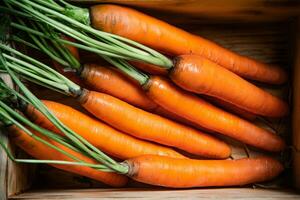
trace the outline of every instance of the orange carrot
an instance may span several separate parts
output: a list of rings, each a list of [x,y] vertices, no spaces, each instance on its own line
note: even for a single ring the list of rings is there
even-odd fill
[[[212,96],[232,104],[240,108],[259,115],[271,117],[281,117],[287,115],[288,111],[288,105],[280,99],[259,88],[243,79],[237,75],[200,56],[191,55],[178,56],[175,62],[175,66],[170,74],[170,78],[178,85],[186,90],[205,95]]]
[[[222,100],[209,96],[202,96],[202,97],[210,102],[214,103],[213,104],[218,106],[226,110],[227,111],[231,112],[238,115],[239,116],[250,121],[252,121],[256,119],[257,117],[256,115],[240,108],[234,105]]]
[[[36,140],[31,137],[26,133],[20,129],[15,126],[10,126],[9,128],[10,132],[9,136],[15,144],[16,144],[26,152],[35,158],[42,160],[53,160],[70,161],[74,161],[74,160],[58,151],[46,145],[41,142]],[[104,172],[91,168],[83,166],[71,165],[67,165],[51,164],[53,167],[84,176],[95,180],[100,181],[114,187],[120,187],[124,186],[127,182],[127,178],[125,176],[109,172]],[[81,154],[50,139],[43,136],[35,131],[32,131],[33,133],[61,149],[76,157],[82,161],[93,164],[97,164],[97,162]]]
[[[135,82],[114,69],[94,64],[87,64],[83,66],[83,70],[80,75],[86,84],[92,89],[96,91],[105,93],[111,95],[129,103],[140,108],[150,111],[157,107],[158,105],[148,98],[144,92]]]
[[[276,135],[268,131],[258,127],[245,120],[224,111],[208,103],[200,98],[177,87],[161,77],[151,77],[151,78],[144,87],[147,91],[147,95],[158,104],[167,110],[174,113],[210,130],[220,133],[245,143],[261,149],[274,152],[283,150],[285,146],[284,141]]]
[[[160,51],[174,56],[193,53],[204,57],[243,77],[254,80],[265,82],[267,83],[280,84],[287,80],[287,75],[284,70],[279,67],[262,63],[258,61],[237,54],[199,36],[193,35],[164,22],[129,8],[113,5],[99,5],[91,7],[90,12],[93,27],[104,31],[122,36],[131,39]]]
[[[149,184],[175,188],[207,187],[210,186],[239,186],[259,182],[270,180],[280,174],[283,170],[282,164],[276,160],[268,157],[250,158],[235,160],[194,160],[190,159],[188,160],[156,156],[147,155],[134,158],[125,161],[129,167],[130,171],[128,175],[138,181]]]
[[[227,158],[231,152],[230,147],[223,142],[201,132],[159,116],[137,108],[129,104],[107,94],[84,90],[79,100],[83,107],[95,116],[116,128],[136,137],[147,140],[178,148],[193,154],[213,158]]]
[[[70,107],[56,102],[48,101],[43,100],[43,102],[52,113],[67,126],[75,132],[79,134],[96,147],[100,149],[109,154],[122,159],[125,159],[137,156],[148,154],[160,155],[165,156],[181,158],[185,158],[184,156],[169,148],[146,142],[132,137],[118,131],[101,122],[94,119]],[[61,133],[50,121],[37,110],[32,106],[27,106],[26,114],[37,124],[52,131],[57,133]]]

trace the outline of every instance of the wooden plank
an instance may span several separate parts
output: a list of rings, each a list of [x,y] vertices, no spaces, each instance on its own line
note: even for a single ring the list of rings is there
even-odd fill
[[[8,158],[4,150],[0,147],[0,200],[4,200],[7,199],[8,194],[7,193],[7,182],[8,176],[7,178],[8,164]],[[9,142],[6,133],[5,135],[5,131],[2,127],[0,130],[0,140],[6,145],[8,145]],[[13,86],[12,82],[10,78],[7,74],[0,73],[0,78],[5,81],[8,85],[12,87]]]
[[[5,200],[7,197],[7,156],[3,149],[1,147],[0,150],[0,200]],[[7,137],[3,134],[3,130],[0,130],[0,140],[6,144],[7,144]]]
[[[154,11],[177,14],[183,14],[191,16],[195,20],[199,20],[204,21],[208,19],[215,20],[245,21],[273,21],[284,20],[299,15],[300,11],[300,1],[296,0],[275,0],[271,1],[265,0],[216,0],[204,0],[200,1],[194,0],[184,0],[186,1],[178,0],[70,0],[74,2],[87,3],[115,3],[117,4],[133,6],[137,8],[150,9],[152,14]]]
[[[300,195],[290,190],[270,190],[262,189],[240,188],[232,189],[231,187],[226,189],[201,189],[179,190],[172,190],[150,189],[147,190],[143,189],[94,189],[72,190],[53,190],[33,191],[24,193],[20,195],[10,197],[9,200],[24,200],[55,199],[65,199],[63,200],[80,199],[92,200],[101,199],[140,199],[144,200],[151,199],[216,199],[229,200],[240,199],[263,200],[269,200],[273,199],[282,200],[284,199],[295,200],[300,198]]]
[[[17,164],[8,159],[5,152],[4,152],[1,147],[0,152],[0,200],[5,199],[7,196],[20,193],[22,191],[29,188],[30,184],[33,179],[32,172],[33,170],[32,166],[26,165]],[[15,148],[15,146],[9,142],[7,138],[7,134],[4,129],[0,132],[1,140],[3,139],[5,143],[11,151],[16,155],[25,158],[28,156],[21,151]],[[4,81],[11,87],[13,87],[12,81],[7,74],[0,74]]]

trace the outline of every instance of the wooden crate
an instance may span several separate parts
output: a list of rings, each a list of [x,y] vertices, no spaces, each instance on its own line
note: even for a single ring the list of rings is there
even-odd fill
[[[87,1],[79,0],[72,1],[86,4],[99,2],[125,4],[136,8],[184,29],[212,40],[232,50],[268,63],[275,63],[287,69],[290,74],[290,82],[282,87],[268,87],[264,85],[260,86],[276,95],[282,96],[291,102],[291,116],[285,119],[274,122],[272,126],[282,134],[291,146],[292,162],[292,168],[288,169],[283,179],[277,179],[275,190],[274,182],[261,188],[257,185],[240,188],[213,188],[182,190],[171,190],[139,184],[132,182],[126,189],[110,189],[98,183],[54,169],[44,165],[37,166],[27,165],[18,165],[8,160],[4,152],[0,148],[0,200],[11,199],[95,199],[102,198],[109,199],[124,198],[153,199],[174,198],[172,199],[194,198],[251,199],[300,199],[295,188],[300,188],[300,163],[300,36],[300,0],[294,0],[209,0],[117,0],[93,0]],[[71,100],[60,95],[35,86],[38,95],[44,98],[56,100],[78,107],[75,103]],[[243,149],[239,144],[234,144],[234,158],[245,156]],[[24,153],[11,145],[17,156],[25,157]],[[0,140],[6,140],[4,134],[0,134]],[[87,55],[86,60],[92,59]],[[251,150],[251,154],[256,153]]]

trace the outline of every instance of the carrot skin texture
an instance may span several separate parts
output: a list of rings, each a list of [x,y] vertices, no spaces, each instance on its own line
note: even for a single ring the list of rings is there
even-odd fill
[[[287,75],[285,71],[279,67],[262,63],[258,61],[237,54],[210,41],[199,36],[193,35],[185,31],[168,24],[162,21],[146,15],[135,10],[128,8],[115,5],[97,5],[90,8],[92,26],[104,31],[122,36],[138,42],[167,54],[175,56],[186,54],[196,54],[204,57],[245,78],[273,84],[281,84],[287,80]]]
[[[105,93],[118,98],[140,108],[147,110],[152,110],[157,107],[157,104],[150,100],[141,88],[132,80],[125,76],[119,72],[113,69],[94,64],[85,64],[80,76],[89,87],[90,88],[96,91]]]
[[[285,146],[284,142],[280,137],[245,120],[216,107],[196,96],[177,87],[168,81],[160,77],[153,76],[145,86],[148,96],[158,104],[164,108],[181,116],[209,130],[217,132],[253,146],[267,151],[276,152],[283,150]]]
[[[114,129],[109,126],[86,115],[68,106],[58,103],[50,101],[43,100],[43,102],[51,112],[67,126],[74,131],[79,134],[96,147],[111,155],[121,159],[125,159],[146,154],[152,154],[180,158],[185,158],[184,156],[178,153],[172,149],[140,140],[125,134]],[[56,133],[61,134],[61,133],[54,125],[32,106],[27,106],[27,114],[35,123]]]
[[[154,75],[159,75],[166,76],[168,74],[168,70],[151,64],[138,62],[131,61],[130,63],[137,68],[147,73]]]
[[[10,126],[10,137],[14,143],[18,145],[21,148],[30,155],[37,159],[46,160],[57,160],[70,161],[74,161],[74,160],[63,154],[30,137],[29,135],[20,129],[15,126]],[[54,167],[66,171],[81,175],[104,183],[114,187],[121,187],[127,184],[127,177],[119,174],[108,172],[104,172],[91,168],[83,166],[69,165],[60,165],[50,164]],[[43,136],[37,132],[33,131],[35,134],[54,145],[75,156],[81,160],[93,164],[98,164],[95,160],[89,158],[50,139]]]
[[[204,99],[209,100],[207,101],[214,103],[212,104],[217,105],[229,112],[235,114],[236,114],[241,117],[249,121],[254,121],[257,117],[258,116],[254,114],[240,108],[234,105],[222,100],[209,96],[205,96]]]
[[[248,158],[236,160],[193,160],[191,159],[187,160],[164,157],[146,155],[144,156],[138,157],[127,160],[126,163],[130,166],[131,170],[129,177],[140,182],[155,185],[174,188],[187,188],[198,187],[221,186],[238,186],[270,180],[280,174],[283,170],[282,164],[276,160],[266,157],[252,158]]]
[[[215,97],[248,111],[260,115],[270,117],[281,117],[288,114],[288,106],[285,102],[254,85],[235,74],[224,68],[200,56],[194,55],[184,55],[176,58],[175,65],[171,72],[169,77],[178,85],[186,90],[197,93]]]
[[[200,155],[205,157],[221,159],[226,158],[231,155],[231,149],[227,144],[213,137],[191,128],[159,116],[137,108],[129,104],[107,94],[90,91],[85,91],[82,96],[80,102],[82,106],[95,116],[116,128],[136,137],[170,146],[175,147],[196,155]]]

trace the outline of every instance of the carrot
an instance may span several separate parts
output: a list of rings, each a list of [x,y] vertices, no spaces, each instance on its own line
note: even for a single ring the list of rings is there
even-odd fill
[[[147,140],[178,148],[193,154],[213,158],[226,158],[230,155],[231,151],[230,147],[223,142],[201,132],[159,116],[137,108],[129,104],[107,94],[84,90],[79,99],[82,106],[95,116],[116,128],[136,137]]]
[[[96,91],[105,93],[111,95],[129,103],[140,108],[150,111],[157,107],[158,105],[148,98],[142,89],[132,80],[131,80],[119,72],[113,69],[94,64],[87,64],[83,66],[83,70],[80,75],[86,84],[92,89]]]
[[[281,84],[287,80],[287,75],[284,70],[279,67],[262,63],[258,61],[237,54],[199,36],[194,35],[152,17],[144,14],[132,9],[114,5],[97,5],[90,8],[92,26],[103,31],[119,35],[138,42],[157,50],[174,56],[193,53],[204,57],[241,76],[250,79],[268,83]]]
[[[132,137],[122,133],[112,128],[107,125],[88,116],[68,106],[58,103],[50,101],[43,100],[43,102],[52,113],[67,126],[75,132],[79,134],[96,147],[111,155],[112,155],[118,158],[125,159],[142,155],[147,154],[152,154],[173,157],[181,158],[185,158],[184,156],[169,148],[146,142]],[[26,111],[27,115],[37,124],[54,132],[61,134],[61,132],[45,117],[37,110],[32,106],[27,106]]]
[[[128,175],[135,180],[149,184],[175,188],[207,187],[210,186],[237,186],[270,180],[275,177],[283,171],[283,167],[281,163],[271,158],[267,157],[250,158],[235,160],[194,160],[190,159],[188,160],[156,156],[147,155],[130,159],[124,162],[129,166],[130,171],[129,171]]]
[[[9,126],[10,133],[9,135],[13,142],[30,155],[38,159],[45,160],[52,160],[75,161],[58,151],[47,146],[41,142],[36,140],[31,137],[26,133],[20,129],[15,126]],[[54,167],[66,171],[81,175],[95,180],[100,181],[111,186],[118,187],[122,187],[127,183],[127,179],[125,176],[109,172],[105,172],[101,171],[91,168],[83,166],[69,165],[60,165],[50,164]],[[48,138],[44,137],[40,134],[35,131],[32,132],[47,141],[61,149],[76,157],[82,161],[93,164],[97,164],[97,162],[83,155]]]
[[[235,74],[200,56],[191,55],[178,56],[175,62],[176,67],[170,72],[170,78],[178,85],[186,90],[205,95],[212,96],[232,104],[240,108],[259,115],[271,117],[281,117],[288,114],[288,105],[280,99],[268,93],[243,79]]]
[[[256,119],[257,117],[256,115],[240,108],[234,105],[222,100],[209,96],[202,96],[202,97],[210,102],[214,103],[213,104],[218,106],[234,114],[236,114],[241,117],[250,121],[252,121]]]
[[[201,126],[208,129],[225,135],[255,147],[269,151],[274,152],[283,150],[285,146],[284,141],[276,135],[268,131],[258,127],[245,120],[224,111],[216,107],[196,96],[183,90],[182,90],[166,80],[160,77],[152,77],[145,86],[146,91],[148,96],[162,107]]]

